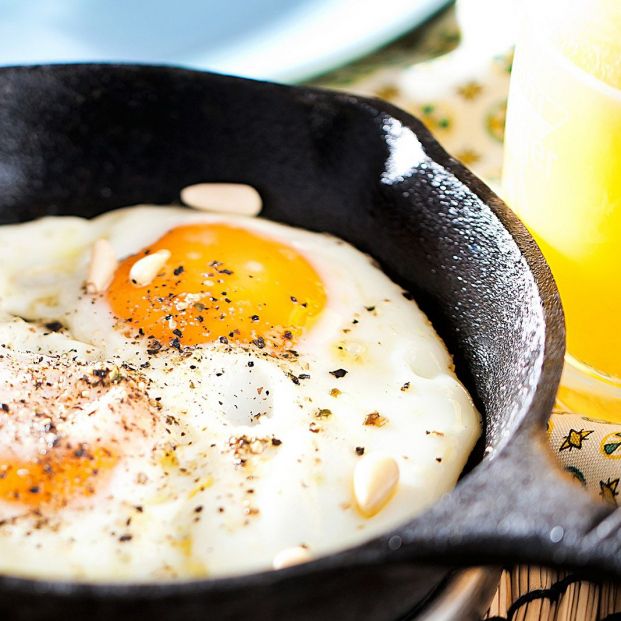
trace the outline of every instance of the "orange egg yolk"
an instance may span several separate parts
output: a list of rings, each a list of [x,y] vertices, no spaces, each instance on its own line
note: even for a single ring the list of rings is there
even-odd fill
[[[321,278],[307,260],[293,248],[245,229],[217,223],[187,225],[174,228],[153,244],[121,262],[107,291],[107,298],[114,314],[132,330],[156,339],[161,345],[177,347],[219,341],[225,343],[249,344],[274,350],[290,348],[303,333],[310,328],[325,305],[326,296]],[[164,248],[172,254],[148,286],[137,286],[130,281],[130,270],[135,261]]]
[[[72,451],[54,449],[44,456],[32,461],[0,460],[0,501],[23,504],[35,509],[47,506],[62,507],[68,504],[73,498],[90,496],[95,493],[97,484],[105,475],[110,473],[119,460],[113,452],[103,447],[98,447],[91,451],[82,448]]]

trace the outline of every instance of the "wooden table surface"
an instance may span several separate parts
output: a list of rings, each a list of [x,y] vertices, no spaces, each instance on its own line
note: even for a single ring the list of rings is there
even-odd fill
[[[485,619],[492,621],[606,621],[621,620],[621,585],[603,581],[595,583],[584,580],[578,575],[567,572],[522,565],[508,571],[503,571],[499,585]]]

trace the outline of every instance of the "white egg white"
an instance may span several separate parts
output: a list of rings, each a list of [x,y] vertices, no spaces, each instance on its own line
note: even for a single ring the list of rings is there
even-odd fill
[[[119,210],[91,220],[52,217],[25,224],[0,227],[0,379],[39,367],[68,368],[87,374],[96,368],[118,368],[146,397],[119,403],[108,412],[103,393],[95,395],[93,420],[73,414],[64,421],[63,435],[77,442],[93,438],[92,424],[101,438],[115,437],[123,458],[94,494],[59,507],[45,507],[36,515],[18,503],[0,501],[0,571],[4,573],[84,580],[144,581],[220,576],[269,569],[279,551],[302,545],[312,558],[359,544],[412,518],[453,488],[481,431],[480,418],[468,393],[456,377],[450,355],[423,312],[367,256],[338,239],[249,217],[209,215],[179,208],[141,206]],[[104,297],[85,294],[83,289],[92,243],[101,237],[109,240],[120,259],[137,252],[174,227],[191,222],[229,222],[291,245],[311,263],[323,280],[328,302],[317,322],[296,344],[297,358],[276,358],[263,351],[212,344],[199,345],[182,355],[175,348],[149,356],[144,339],[130,339],[118,331]],[[353,469],[362,456],[380,452],[395,458],[401,475],[395,494],[375,516],[365,517],[357,508],[352,486]],[[58,379],[45,389],[53,398],[51,408],[63,408]],[[10,424],[10,415],[0,410],[0,440]],[[136,423],[117,433],[123,415]],[[57,332],[44,325],[56,321],[65,327]],[[331,373],[339,368],[348,372],[340,378]],[[24,445],[25,455],[38,449]],[[11,400],[10,390],[0,402]]]

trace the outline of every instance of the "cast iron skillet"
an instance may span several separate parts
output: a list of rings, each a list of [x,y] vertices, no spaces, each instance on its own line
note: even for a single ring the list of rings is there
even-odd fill
[[[388,274],[414,294],[455,355],[459,374],[474,395],[485,420],[485,439],[471,469],[455,490],[425,513],[395,531],[356,548],[291,569],[220,580],[145,586],[88,585],[0,578],[0,616],[4,619],[184,619],[397,619],[428,594],[452,567],[465,564],[530,561],[621,573],[617,513],[597,503],[560,471],[546,449],[545,422],[550,412],[561,371],[564,346],[563,318],[555,285],[534,242],[498,198],[462,166],[446,154],[417,120],[383,102],[308,89],[292,88],[176,69],[139,66],[78,65],[2,69],[0,73],[0,223],[17,222],[48,214],[95,215],[113,208],[139,202],[174,203],[182,186],[207,180],[245,182],[257,187],[265,200],[264,217],[317,231],[330,231],[375,256]]]

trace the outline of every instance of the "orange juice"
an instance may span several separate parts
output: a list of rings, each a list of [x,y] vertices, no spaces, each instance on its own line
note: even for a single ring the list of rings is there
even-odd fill
[[[596,414],[621,418],[621,246],[621,0],[546,0],[530,18],[516,49],[509,100],[503,185],[506,199],[535,237],[548,261],[558,284],[566,315],[568,355],[574,366],[607,384],[606,390],[618,391],[619,402],[609,411],[598,406]]]
[[[576,369],[602,381],[619,398],[612,408],[593,407],[596,414],[621,419],[621,246],[621,0],[548,0],[530,13],[517,46],[511,81],[507,119],[503,189],[508,203],[522,219],[539,244],[557,281],[566,315],[568,354]],[[585,409],[583,400],[576,405]]]

